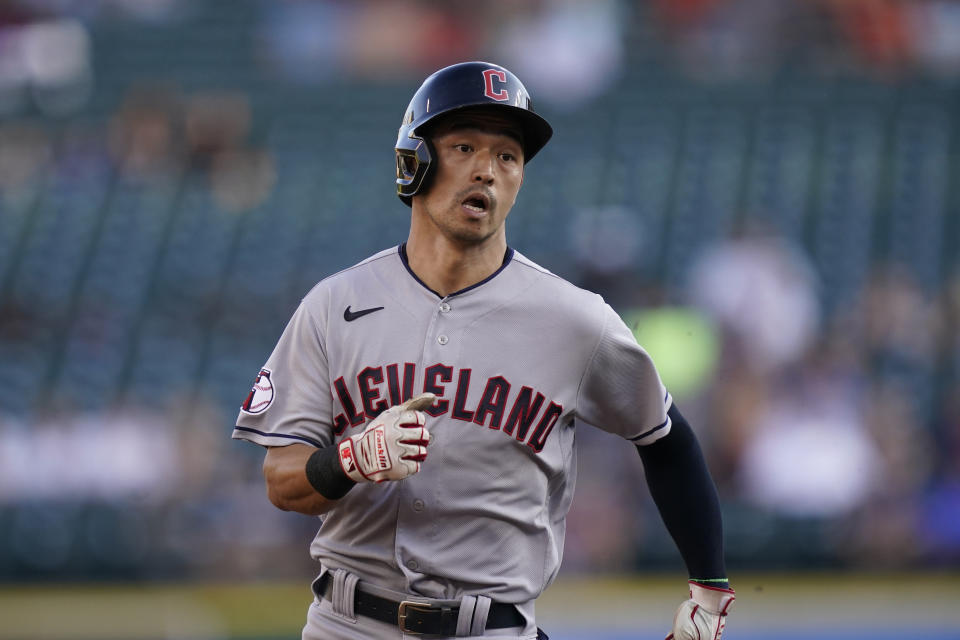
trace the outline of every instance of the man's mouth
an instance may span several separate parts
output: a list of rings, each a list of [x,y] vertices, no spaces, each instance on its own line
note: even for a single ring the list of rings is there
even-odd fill
[[[477,213],[485,213],[490,207],[490,199],[486,194],[475,192],[470,194],[462,201],[461,205],[468,210]]]

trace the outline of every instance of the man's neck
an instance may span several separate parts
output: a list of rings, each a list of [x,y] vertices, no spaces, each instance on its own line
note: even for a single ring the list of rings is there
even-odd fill
[[[427,287],[443,296],[459,291],[484,280],[496,272],[502,265],[507,250],[505,238],[501,236],[491,238],[481,245],[464,247],[453,244],[445,238],[436,236],[427,240],[411,234],[406,245],[407,260],[410,268]]]

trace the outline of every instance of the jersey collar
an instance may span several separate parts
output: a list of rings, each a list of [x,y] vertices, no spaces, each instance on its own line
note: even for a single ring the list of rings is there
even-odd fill
[[[482,285],[496,277],[499,274],[509,265],[514,255],[514,250],[508,246],[506,250],[501,266],[493,273],[484,279],[467,287],[452,293],[445,297],[448,298],[462,294],[472,290]],[[445,298],[429,287],[414,273],[409,264],[406,248],[406,243],[401,243],[398,248],[398,253],[404,266],[410,275],[422,286],[440,299]]]

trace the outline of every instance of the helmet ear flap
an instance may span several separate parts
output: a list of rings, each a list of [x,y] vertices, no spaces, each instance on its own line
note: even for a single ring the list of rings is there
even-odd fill
[[[396,160],[397,190],[401,200],[409,206],[412,206],[412,197],[426,190],[430,181],[432,160],[434,155],[432,145],[425,138],[411,137],[409,145],[397,146],[395,150]]]
[[[416,176],[420,164],[417,159],[415,154],[408,151],[397,150],[396,154],[397,168],[397,178],[408,182],[412,182]]]

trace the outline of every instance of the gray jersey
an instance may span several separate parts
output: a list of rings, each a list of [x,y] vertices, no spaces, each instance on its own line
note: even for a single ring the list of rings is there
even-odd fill
[[[388,589],[437,598],[482,594],[501,602],[528,603],[549,585],[559,569],[566,515],[572,500],[576,469],[574,425],[586,423],[645,446],[670,432],[667,408],[671,401],[651,360],[616,313],[597,295],[576,287],[511,250],[494,276],[445,298],[431,291],[409,270],[402,245],[379,253],[353,267],[323,280],[304,298],[250,392],[232,436],[266,446],[282,446],[297,442],[326,447],[361,431],[369,420],[391,405],[428,390],[439,397],[427,412],[431,441],[422,471],[401,481],[358,484],[325,515],[310,552],[327,567],[347,569]]]

